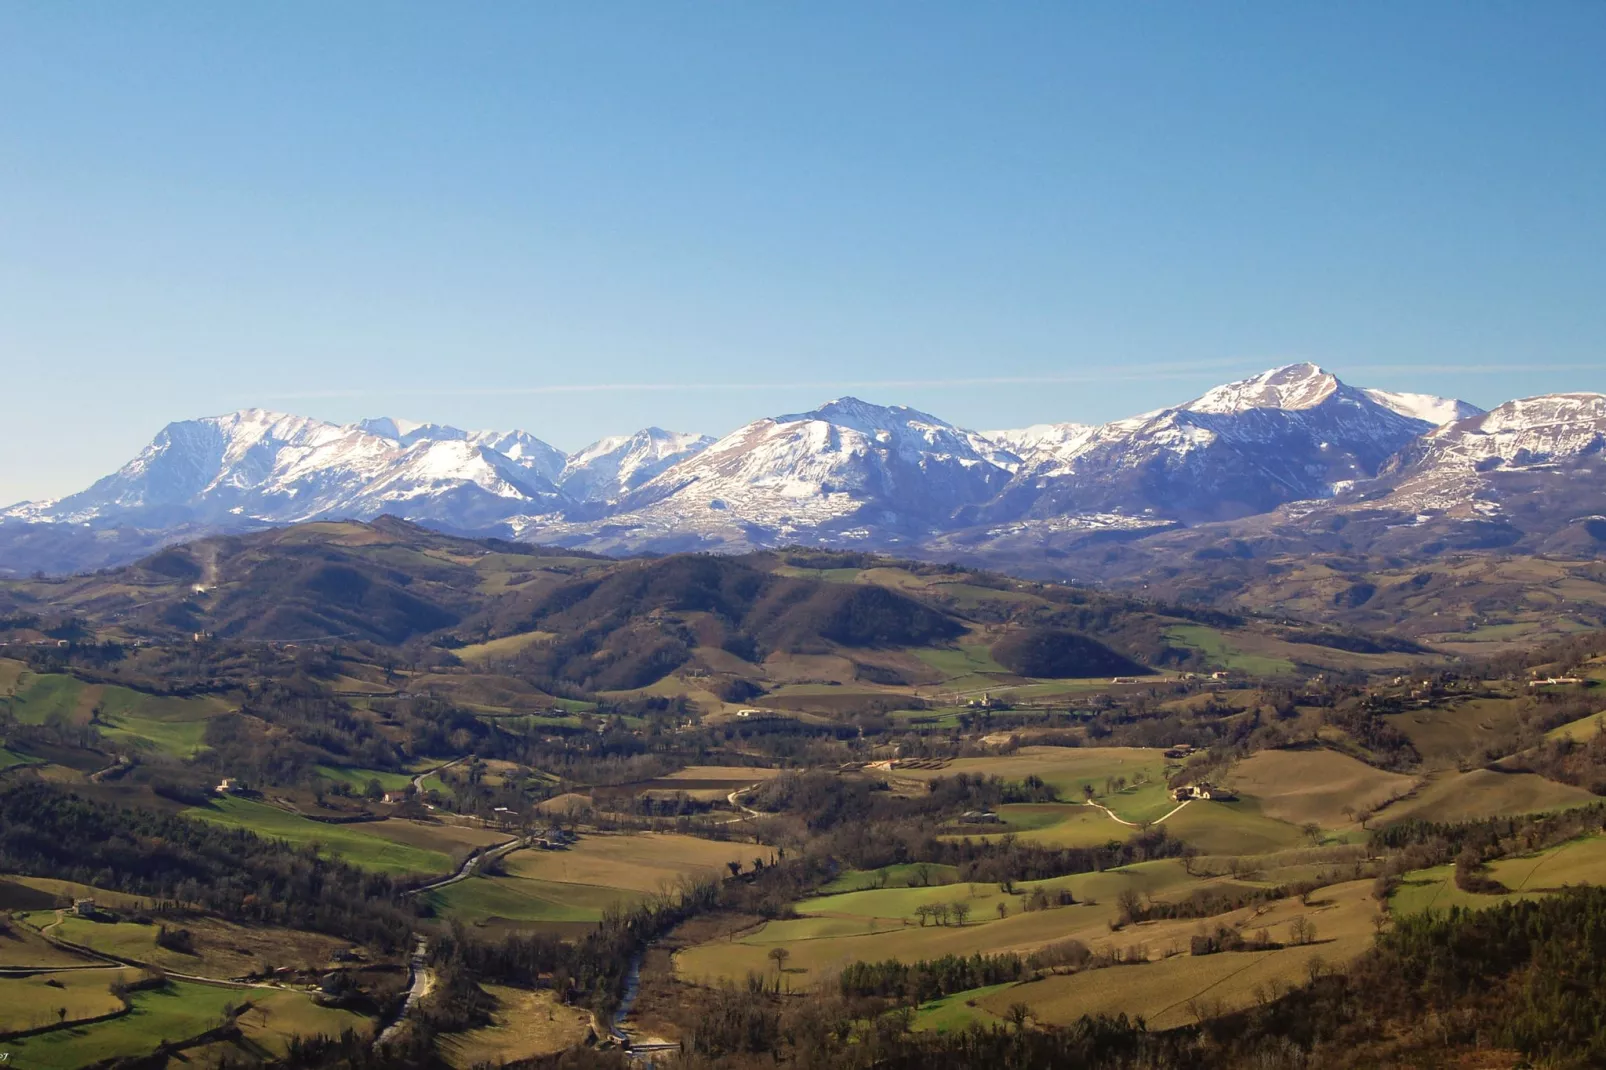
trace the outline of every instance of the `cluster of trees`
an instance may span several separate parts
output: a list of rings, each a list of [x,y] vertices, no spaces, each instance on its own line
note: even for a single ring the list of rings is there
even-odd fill
[[[1021,980],[1027,969],[1020,957],[1014,954],[992,956],[976,954],[969,957],[950,955],[934,960],[923,960],[907,964],[895,959],[872,963],[854,962],[845,967],[839,977],[838,989],[845,997],[877,997],[900,1003],[919,1004],[950,994],[980,987]]]
[[[405,947],[416,920],[402,887],[386,876],[370,873],[252,833],[157,812],[109,806],[28,779],[0,791],[0,871],[69,880],[206,910],[237,921],[331,933],[385,950]]]
[[[1008,1026],[980,1026],[944,1033],[910,1031],[913,977],[942,992],[942,977],[921,965],[862,964],[844,972],[841,992],[786,997],[763,985],[710,992],[698,1006],[687,1050],[666,1065],[690,1070],[755,1070],[784,1061],[802,1070],[922,1070],[934,1066],[964,1070],[1034,1070],[1062,1066],[1115,1070],[1162,1066],[1179,1070],[1232,1070],[1245,1066],[1307,1070],[1333,1070],[1361,1065],[1450,1065],[1481,1050],[1514,1051],[1530,1063],[1590,1067],[1606,1060],[1606,889],[1590,889],[1478,911],[1401,917],[1370,952],[1345,972],[1313,968],[1309,981],[1235,1013],[1214,1015],[1200,1024],[1158,1033],[1129,1018],[1085,1017],[1053,1030],[1024,1028],[1032,1009],[1023,1002]],[[585,1050],[554,1057],[542,1065],[565,1070],[617,1070],[615,1054]],[[989,975],[955,963],[946,982],[962,991]],[[904,1001],[895,1012],[882,1012],[888,1000]]]
[[[596,929],[571,943],[549,934],[511,935],[496,941],[477,938],[456,921],[432,946],[432,960],[444,970],[479,980],[537,987],[548,983],[570,1002],[586,1005],[601,1014],[610,1014],[623,995],[630,966],[650,942],[689,918],[717,907],[722,899],[718,882],[687,883],[676,893],[653,896],[630,907],[610,906]]]
[[[947,903],[919,904],[913,912],[922,928],[929,923],[945,927],[950,924],[961,927],[967,924],[971,911],[970,903],[962,899]]]

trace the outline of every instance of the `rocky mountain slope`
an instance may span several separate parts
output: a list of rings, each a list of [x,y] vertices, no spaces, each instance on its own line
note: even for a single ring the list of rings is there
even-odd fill
[[[1212,389],[1192,401],[1102,425],[1050,424],[982,434],[912,409],[842,398],[808,412],[757,420],[719,439],[652,429],[604,440],[568,456],[524,431],[478,432],[383,418],[346,426],[256,410],[171,424],[132,462],[82,493],[0,511],[0,569],[16,572],[116,564],[173,538],[322,519],[395,515],[448,531],[494,535],[609,552],[750,549],[790,544],[871,548],[1029,568],[1043,574],[1072,569],[1079,579],[1121,574],[1078,549],[1085,544],[1164,547],[1206,539],[1277,536],[1312,541],[1342,526],[1370,543],[1460,544],[1561,538],[1592,515],[1605,403],[1599,395],[1557,395],[1509,403],[1488,414],[1458,400],[1353,387],[1312,364],[1295,364]]]

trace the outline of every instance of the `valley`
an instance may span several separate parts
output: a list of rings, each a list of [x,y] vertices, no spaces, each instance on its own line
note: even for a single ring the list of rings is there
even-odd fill
[[[628,1044],[795,1058],[802,1023],[827,1015],[832,1061],[886,1053],[1038,1035],[1064,1044],[1098,1021],[1144,1045],[1187,1045],[1284,1000],[1310,999],[1406,950],[1393,936],[1440,923],[1443,909],[1588,909],[1601,869],[1603,633],[1555,626],[1476,643],[1458,632],[1402,634],[1394,619],[1323,612],[1327,588],[1288,583],[1274,612],[1216,608],[916,560],[814,549],[617,559],[504,541],[463,539],[385,517],[370,523],[328,521],[180,544],[117,570],[4,583],[0,675],[0,994],[14,994],[0,1031],[38,1066],[135,1057],[207,1065],[329,1065],[361,1049],[421,1066],[594,1057],[600,1067]],[[1537,605],[1568,574],[1535,566],[1460,572],[1456,583],[1512,584]]]

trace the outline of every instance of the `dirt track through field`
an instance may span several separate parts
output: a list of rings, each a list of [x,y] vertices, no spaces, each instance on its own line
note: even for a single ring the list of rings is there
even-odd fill
[[[1108,807],[1091,799],[1086,801],[1084,805],[1092,806],[1102,811],[1113,820],[1125,826],[1136,828],[1142,827],[1141,823],[1129,821],[1118,816]],[[1150,823],[1155,825],[1160,824],[1187,806],[1192,800],[1184,800],[1170,811]]]

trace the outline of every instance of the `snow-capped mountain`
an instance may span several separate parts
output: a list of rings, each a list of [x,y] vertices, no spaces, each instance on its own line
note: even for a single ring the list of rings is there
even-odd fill
[[[1501,487],[1516,482],[1528,488],[1532,475],[1590,477],[1597,495],[1606,488],[1606,395],[1590,393],[1544,395],[1508,402],[1491,410],[1440,426],[1405,447],[1385,468],[1380,484],[1388,489],[1388,495],[1368,494],[1370,503],[1417,511],[1471,508],[1487,516],[1503,510]]]
[[[1396,531],[1435,516],[1488,518],[1518,502],[1553,528],[1603,496],[1597,471],[1606,443],[1606,399],[1594,394],[1555,395],[1508,403],[1488,413],[1457,400],[1353,387],[1312,364],[1295,364],[1211,389],[1193,400],[1102,425],[1057,423],[979,434],[913,409],[842,398],[810,411],[756,420],[719,439],[653,429],[604,439],[568,456],[524,431],[471,431],[383,417],[345,426],[257,409],[171,424],[137,457],[87,490],[56,501],[25,503],[0,513],[0,567],[16,571],[67,560],[112,564],[111,544],[145,548],[162,538],[323,518],[395,515],[439,527],[619,552],[805,544],[895,548],[944,556],[957,546],[970,561],[1007,546],[1013,563],[1098,532],[1129,539],[1166,529],[1244,518],[1290,527],[1354,522],[1346,531],[1387,530],[1390,547],[1409,536]],[[74,531],[50,543],[49,528]]]
[[[1001,445],[922,412],[903,406],[878,406],[847,396],[808,412],[763,419],[744,426],[651,479],[620,502],[623,515],[610,518],[609,525],[638,524],[645,531],[711,536],[727,532],[734,542],[814,541],[822,535],[849,540],[895,541],[951,523],[956,509],[986,501],[1003,486],[1018,458]]]
[[[712,436],[666,431],[656,427],[649,427],[633,435],[606,437],[569,456],[555,482],[571,497],[585,501],[607,501],[617,499],[636,489],[673,465],[705,449],[716,441]]]
[[[977,515],[985,523],[1097,515],[1189,522],[1229,519],[1264,512],[1288,501],[1327,497],[1346,486],[1373,477],[1390,456],[1434,426],[1343,382],[1314,364],[1294,364],[1213,389],[1187,403],[1089,429],[1072,426],[1029,455],[1002,494]],[[1466,403],[1416,397],[1415,411],[1452,410]]]
[[[1098,430],[1098,425],[1070,423],[1033,424],[1025,428],[982,432],[986,438],[1010,451],[1028,464],[1041,456],[1071,456]]]
[[[1402,415],[1437,426],[1480,414],[1483,410],[1467,402],[1455,399],[1449,399],[1427,394],[1390,392],[1376,389],[1364,389],[1364,393],[1375,402]]]
[[[563,452],[524,431],[464,431],[448,425],[415,422],[384,417],[361,420],[356,427],[409,447],[420,441],[441,442],[458,441],[489,449],[554,483],[559,479],[568,459]]]
[[[370,517],[390,512],[423,522],[472,530],[514,515],[544,514],[568,502],[541,469],[553,469],[549,456],[562,454],[524,432],[466,432],[433,424],[413,424],[385,418],[345,426],[251,408],[228,415],[170,423],[134,461],[82,492],[56,501],[22,504],[1,514],[5,519],[156,528],[182,524],[232,527],[295,522],[331,516]]]

